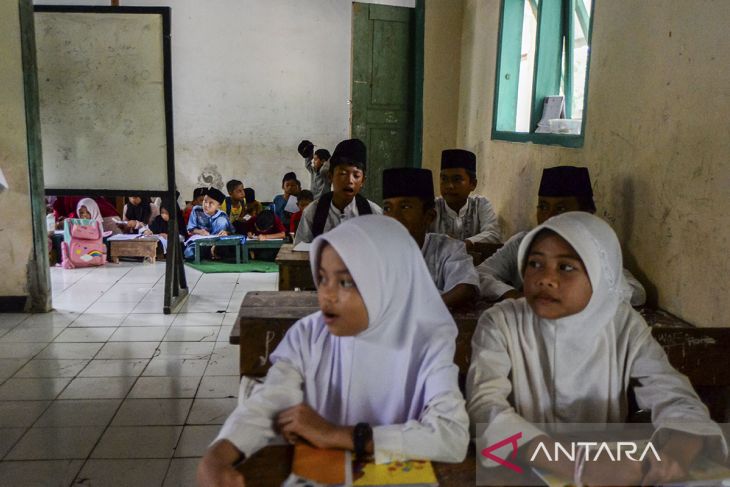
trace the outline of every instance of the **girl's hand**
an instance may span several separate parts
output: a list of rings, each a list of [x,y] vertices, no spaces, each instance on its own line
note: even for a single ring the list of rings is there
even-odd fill
[[[279,413],[277,420],[277,424],[280,431],[285,438],[291,443],[296,442],[300,437],[306,440],[314,446],[318,448],[330,448],[336,445],[331,441],[339,428],[327,421],[309,406],[305,402]]]
[[[229,235],[227,231],[223,230],[218,233],[218,236],[227,236]]]
[[[602,456],[597,460],[586,461],[581,481],[586,485],[636,485],[640,484],[642,477],[642,462],[624,459],[619,463],[612,461],[604,455],[600,455]]]
[[[192,232],[198,235],[206,236],[210,235],[208,231],[204,229],[196,229]]]
[[[663,450],[660,455],[661,462],[657,461],[653,455],[647,455],[645,462],[648,462],[649,466],[647,473],[643,478],[641,485],[646,486],[659,485],[676,481],[685,480],[688,476],[688,469],[680,461]]]
[[[262,234],[258,236],[258,239],[261,240],[266,240],[267,238],[267,236],[263,234]]]
[[[197,484],[201,487],[244,487],[245,483],[243,475],[234,468],[234,464],[239,463],[241,455],[230,442],[224,440],[213,445],[205,454],[198,466],[197,473]]]
[[[143,234],[145,236],[153,235],[153,232],[150,230],[148,229],[144,231]]]
[[[139,222],[136,220],[129,220],[127,223],[127,228],[130,230],[134,230],[137,226]]]

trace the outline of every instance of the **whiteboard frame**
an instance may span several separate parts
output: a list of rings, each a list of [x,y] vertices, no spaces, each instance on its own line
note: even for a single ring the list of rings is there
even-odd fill
[[[167,190],[163,192],[163,197],[173,208],[177,204],[174,155],[171,47],[171,7],[124,7],[36,5],[33,12],[54,13],[130,14],[161,15],[162,24],[164,113],[165,117],[167,180]],[[185,302],[188,292],[182,256],[182,245],[169,245],[166,260],[165,293],[163,311],[166,314],[174,313]],[[132,194],[143,196],[161,195],[160,190],[150,190],[146,188],[132,187],[127,190],[68,188],[45,188],[46,195],[83,195],[122,196]],[[178,221],[178,211],[170,211],[170,234],[177,235],[179,225],[183,223]]]
[[[163,86],[166,144],[167,186],[167,192],[175,199],[175,174],[172,97],[171,44],[171,18],[170,7],[124,7],[37,5],[33,7],[35,13],[56,13],[61,14],[70,13],[109,14],[135,14],[160,16],[162,21],[163,71]],[[139,187],[133,187],[123,190],[114,189],[84,188],[45,188],[45,194],[50,195],[82,195],[123,196],[131,194],[137,194],[141,196],[160,195],[160,189],[151,189]]]

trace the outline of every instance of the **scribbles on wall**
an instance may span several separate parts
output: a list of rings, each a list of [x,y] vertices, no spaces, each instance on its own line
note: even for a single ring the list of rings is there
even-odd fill
[[[167,191],[167,168],[164,89],[163,21],[161,15],[148,14],[83,12],[40,12],[35,13],[37,55],[45,188],[64,189],[98,189],[123,190],[131,188]]]
[[[214,187],[222,191],[224,190],[224,183],[223,178],[218,169],[217,165],[211,164],[204,167],[201,172],[197,179],[199,187]]]

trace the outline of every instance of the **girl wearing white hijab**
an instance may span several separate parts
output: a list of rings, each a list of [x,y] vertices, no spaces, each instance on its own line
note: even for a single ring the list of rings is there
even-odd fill
[[[458,369],[453,362],[457,329],[434,284],[419,249],[404,227],[392,218],[371,214],[352,219],[315,239],[310,250],[312,271],[317,287],[321,311],[299,320],[288,332],[271,357],[272,365],[264,383],[242,402],[229,418],[198,468],[198,480],[201,485],[219,485],[240,477],[233,465],[266,445],[276,436],[274,424],[291,443],[302,438],[317,447],[359,450],[353,435],[369,436],[363,450],[374,454],[377,464],[406,459],[426,459],[448,462],[462,462],[468,446],[468,419],[457,381]]]
[[[104,231],[104,237],[113,234],[121,233],[114,221],[113,217],[102,218],[98,204],[91,198],[83,198],[77,203],[76,212],[77,217],[79,218],[95,220],[101,223]]]
[[[665,481],[683,475],[691,462],[703,447],[713,443],[725,454],[727,450],[719,427],[710,420],[708,412],[685,377],[673,368],[642,317],[623,300],[621,291],[622,259],[619,242],[611,227],[599,218],[584,212],[570,212],[552,218],[529,233],[519,246],[518,261],[525,283],[525,298],[505,301],[494,306],[481,317],[472,341],[472,360],[467,379],[468,410],[472,424],[488,423],[483,435],[487,446],[514,434],[516,426],[523,434],[518,444],[528,446],[519,450],[524,459],[529,459],[540,441],[551,441],[532,423],[624,423],[628,415],[627,389],[631,378],[639,381],[634,390],[639,408],[651,410],[653,424],[659,435],[661,465],[652,460],[651,465],[637,465],[618,469],[627,485]],[[591,484],[606,481],[599,466],[587,463],[581,479]],[[575,465],[554,462],[548,465],[535,465],[572,478]]]

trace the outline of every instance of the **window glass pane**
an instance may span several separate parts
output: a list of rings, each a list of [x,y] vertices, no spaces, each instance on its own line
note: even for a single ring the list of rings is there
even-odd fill
[[[522,35],[522,41],[516,117],[516,132],[529,132],[530,126],[530,118],[532,107],[532,92],[536,45],[537,19],[537,2],[530,2],[525,0],[525,8]]]
[[[574,39],[573,62],[573,85],[572,108],[572,119],[582,119],[584,104],[584,98],[585,80],[587,72],[588,54],[589,56],[588,35],[589,17],[591,10],[591,0],[576,0],[576,8],[573,14],[573,31]],[[584,17],[581,13],[581,3],[583,7]]]

